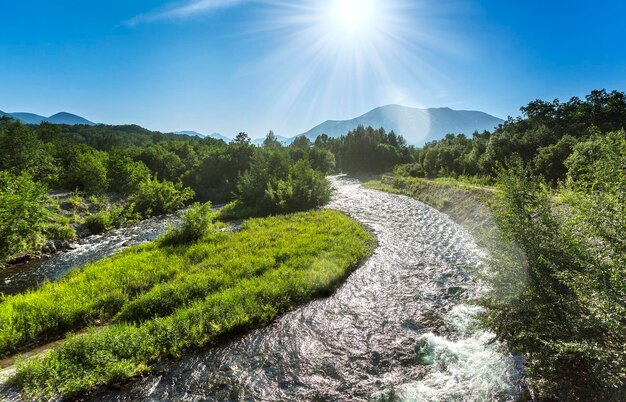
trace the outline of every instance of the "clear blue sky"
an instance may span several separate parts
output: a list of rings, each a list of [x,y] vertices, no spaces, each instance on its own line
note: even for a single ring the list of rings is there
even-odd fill
[[[114,124],[133,123],[161,131],[188,130],[223,133],[231,136],[242,130],[259,137],[270,129],[282,135],[296,135],[325,120],[352,118],[382,104],[396,103],[422,107],[444,106],[484,111],[500,117],[518,114],[519,107],[531,100],[582,96],[596,88],[626,90],[626,2],[615,0],[352,0],[112,0],[106,1],[47,0],[3,0],[0,15],[0,110],[11,112],[26,111],[46,115],[66,110],[94,121]]]

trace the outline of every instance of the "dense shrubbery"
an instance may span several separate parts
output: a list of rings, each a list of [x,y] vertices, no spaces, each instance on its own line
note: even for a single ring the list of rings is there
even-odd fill
[[[172,246],[167,242],[157,242],[129,249],[111,258],[89,265],[58,282],[46,284],[38,290],[20,295],[6,297],[0,304],[0,356],[30,344],[42,343],[45,337],[57,337],[102,320],[113,322],[108,327],[90,331],[85,335],[71,337],[57,350],[19,364],[15,380],[25,391],[27,397],[44,398],[75,395],[100,385],[125,379],[148,369],[161,358],[178,355],[188,349],[210,345],[244,330],[269,323],[278,316],[313,298],[330,293],[369,253],[373,245],[371,235],[359,225],[338,212],[321,211],[270,218],[248,220],[239,233],[208,231],[196,243]],[[194,208],[187,218],[194,237],[202,231],[209,211],[206,206]]]
[[[194,192],[189,188],[183,188],[181,184],[177,185],[168,181],[160,181],[156,179],[150,179],[141,183],[137,192],[131,197],[135,205],[135,210],[144,216],[161,215],[172,212],[182,208],[188,200],[194,199]]]
[[[512,266],[498,261],[494,264],[493,291],[484,302],[487,307],[486,321],[499,337],[526,357],[533,387],[545,398],[555,396],[563,400],[624,400],[626,396],[626,319],[626,197],[626,133],[620,131],[594,137],[574,146],[574,151],[564,164],[569,167],[568,182],[560,191],[560,201],[564,206],[556,205],[552,195],[529,170],[518,166],[502,173],[505,195],[496,208],[499,225],[503,233],[523,251],[524,264]]]
[[[464,135],[448,135],[444,139],[426,144],[422,149],[417,152],[418,160],[412,167],[405,168],[405,173],[414,177],[456,177],[460,175],[490,177],[495,178],[496,167],[504,165],[509,158],[517,154],[534,174],[553,184],[565,179],[566,171],[565,162],[572,153],[577,142],[584,141],[597,132],[604,134],[626,128],[626,94],[619,92],[594,91],[584,99],[574,98],[564,104],[558,101],[548,102],[537,100],[522,108],[523,116],[516,119],[510,119],[493,132],[475,133],[471,139]]]
[[[237,187],[237,199],[255,215],[260,215],[301,211],[320,206],[327,202],[330,198],[330,186],[323,173],[312,168],[308,160],[302,159],[294,163],[287,152],[280,149],[266,150],[255,152],[249,169],[240,177]]]
[[[403,137],[397,135],[393,132],[387,133],[383,128],[377,129],[370,127],[359,126],[354,130],[339,138],[331,138],[326,135],[322,135],[317,138],[315,144],[319,148],[328,149],[334,154],[338,171],[352,174],[361,174],[380,173],[391,170],[396,165],[413,161],[410,148],[406,147],[406,142]]]
[[[0,262],[4,259],[41,245],[44,239],[44,234],[49,213],[47,209],[48,198],[44,187],[32,180],[31,176],[26,173],[16,176],[9,173],[0,171]]]
[[[190,244],[200,239],[207,234],[213,232],[216,228],[214,221],[217,215],[211,208],[211,202],[203,204],[193,204],[182,216],[182,222],[179,227],[171,229],[161,240],[162,244],[172,245],[183,244]]]

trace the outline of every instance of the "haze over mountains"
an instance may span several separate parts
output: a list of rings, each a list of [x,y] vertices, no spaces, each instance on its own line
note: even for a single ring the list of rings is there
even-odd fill
[[[340,137],[360,125],[378,128],[382,127],[403,136],[409,144],[420,146],[430,141],[441,139],[447,134],[458,134],[463,133],[469,136],[476,131],[492,130],[503,122],[503,120],[483,112],[475,111],[455,110],[448,108],[436,108],[422,109],[396,105],[387,105],[373,110],[361,116],[348,120],[329,120],[304,133],[291,137],[277,136],[278,140],[289,145],[296,137],[305,136],[313,142],[320,134],[326,134],[331,137]],[[46,117],[30,113],[5,113],[0,111],[0,116],[8,116],[29,124],[39,124],[45,121],[50,123],[74,125],[78,124],[95,125],[95,123],[76,115],[65,112]],[[194,131],[180,131],[175,133],[204,138],[208,137],[228,142],[232,139],[219,133],[214,133],[207,135]],[[252,141],[254,145],[262,145],[264,138],[258,138]]]
[[[8,116],[27,124],[40,124],[43,122],[48,122],[54,124],[81,125],[96,125],[96,124],[82,117],[70,113],[64,112],[58,113],[52,116],[48,117],[37,115],[37,114],[21,112],[12,113],[8,113],[0,111],[0,116]]]
[[[439,108],[421,109],[395,105],[389,105],[377,108],[363,115],[350,120],[339,121],[329,120],[302,134],[313,141],[320,135],[324,133],[331,137],[338,137],[357,127],[358,125],[369,126],[376,128],[383,127],[388,131],[392,130],[406,139],[409,144],[422,145],[427,142],[443,138],[447,134],[458,134],[463,133],[469,136],[475,131],[492,130],[504,121],[483,112],[473,111],[455,110],[448,108]]]
[[[459,134],[463,133],[469,136],[476,131],[492,130],[505,121],[483,112],[475,111],[455,110],[448,108],[440,108],[420,109],[397,105],[390,105],[377,108],[363,115],[350,120],[339,121],[335,120],[329,120],[317,126],[306,132],[290,138],[277,135],[278,140],[289,145],[294,139],[300,136],[305,136],[313,142],[320,134],[326,134],[331,137],[339,137],[354,129],[360,125],[378,128],[382,127],[389,131],[393,130],[396,134],[402,135],[409,144],[420,146],[430,141],[441,139],[447,134]],[[253,140],[254,144],[259,145],[263,143],[264,137]],[[221,140],[227,137],[219,135]]]

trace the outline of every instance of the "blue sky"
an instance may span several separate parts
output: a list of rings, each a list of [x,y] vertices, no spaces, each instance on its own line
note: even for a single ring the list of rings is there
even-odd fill
[[[0,110],[8,112],[28,111],[47,116],[62,110],[78,114],[93,121],[113,124],[134,123],[161,131],[190,130],[231,135],[243,130],[258,138],[271,129],[282,135],[296,135],[327,119],[351,118],[390,102],[420,107],[440,107],[479,110],[501,117],[518,114],[519,107],[534,99],[564,99],[600,88],[626,90],[626,31],[623,27],[626,2],[614,0],[579,1],[551,0],[360,0],[255,0],[110,0],[106,2],[63,0],[2,0],[0,19]],[[357,5],[368,3],[369,13],[357,10]]]

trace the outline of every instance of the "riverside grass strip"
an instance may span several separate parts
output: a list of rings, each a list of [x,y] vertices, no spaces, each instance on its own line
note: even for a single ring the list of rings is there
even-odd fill
[[[20,362],[12,382],[23,389],[25,399],[77,396],[98,386],[122,381],[145,371],[162,358],[179,356],[189,349],[215,344],[224,337],[268,324],[277,317],[316,297],[327,295],[334,291],[350,272],[369,256],[374,246],[374,237],[357,223],[338,212],[326,210],[247,221],[240,232],[208,234],[196,243],[177,246],[165,246],[159,242],[134,248],[115,257],[92,264],[57,283],[47,285],[32,293],[7,298],[0,305],[1,315],[21,324],[13,328],[4,320],[1,335],[19,332],[23,345],[40,336],[41,328],[76,330],[83,325],[94,324],[96,318],[110,320],[110,325],[76,336],[70,335],[60,348],[42,357]],[[17,308],[37,311],[18,320]],[[81,303],[71,301],[72,297],[80,297]]]

